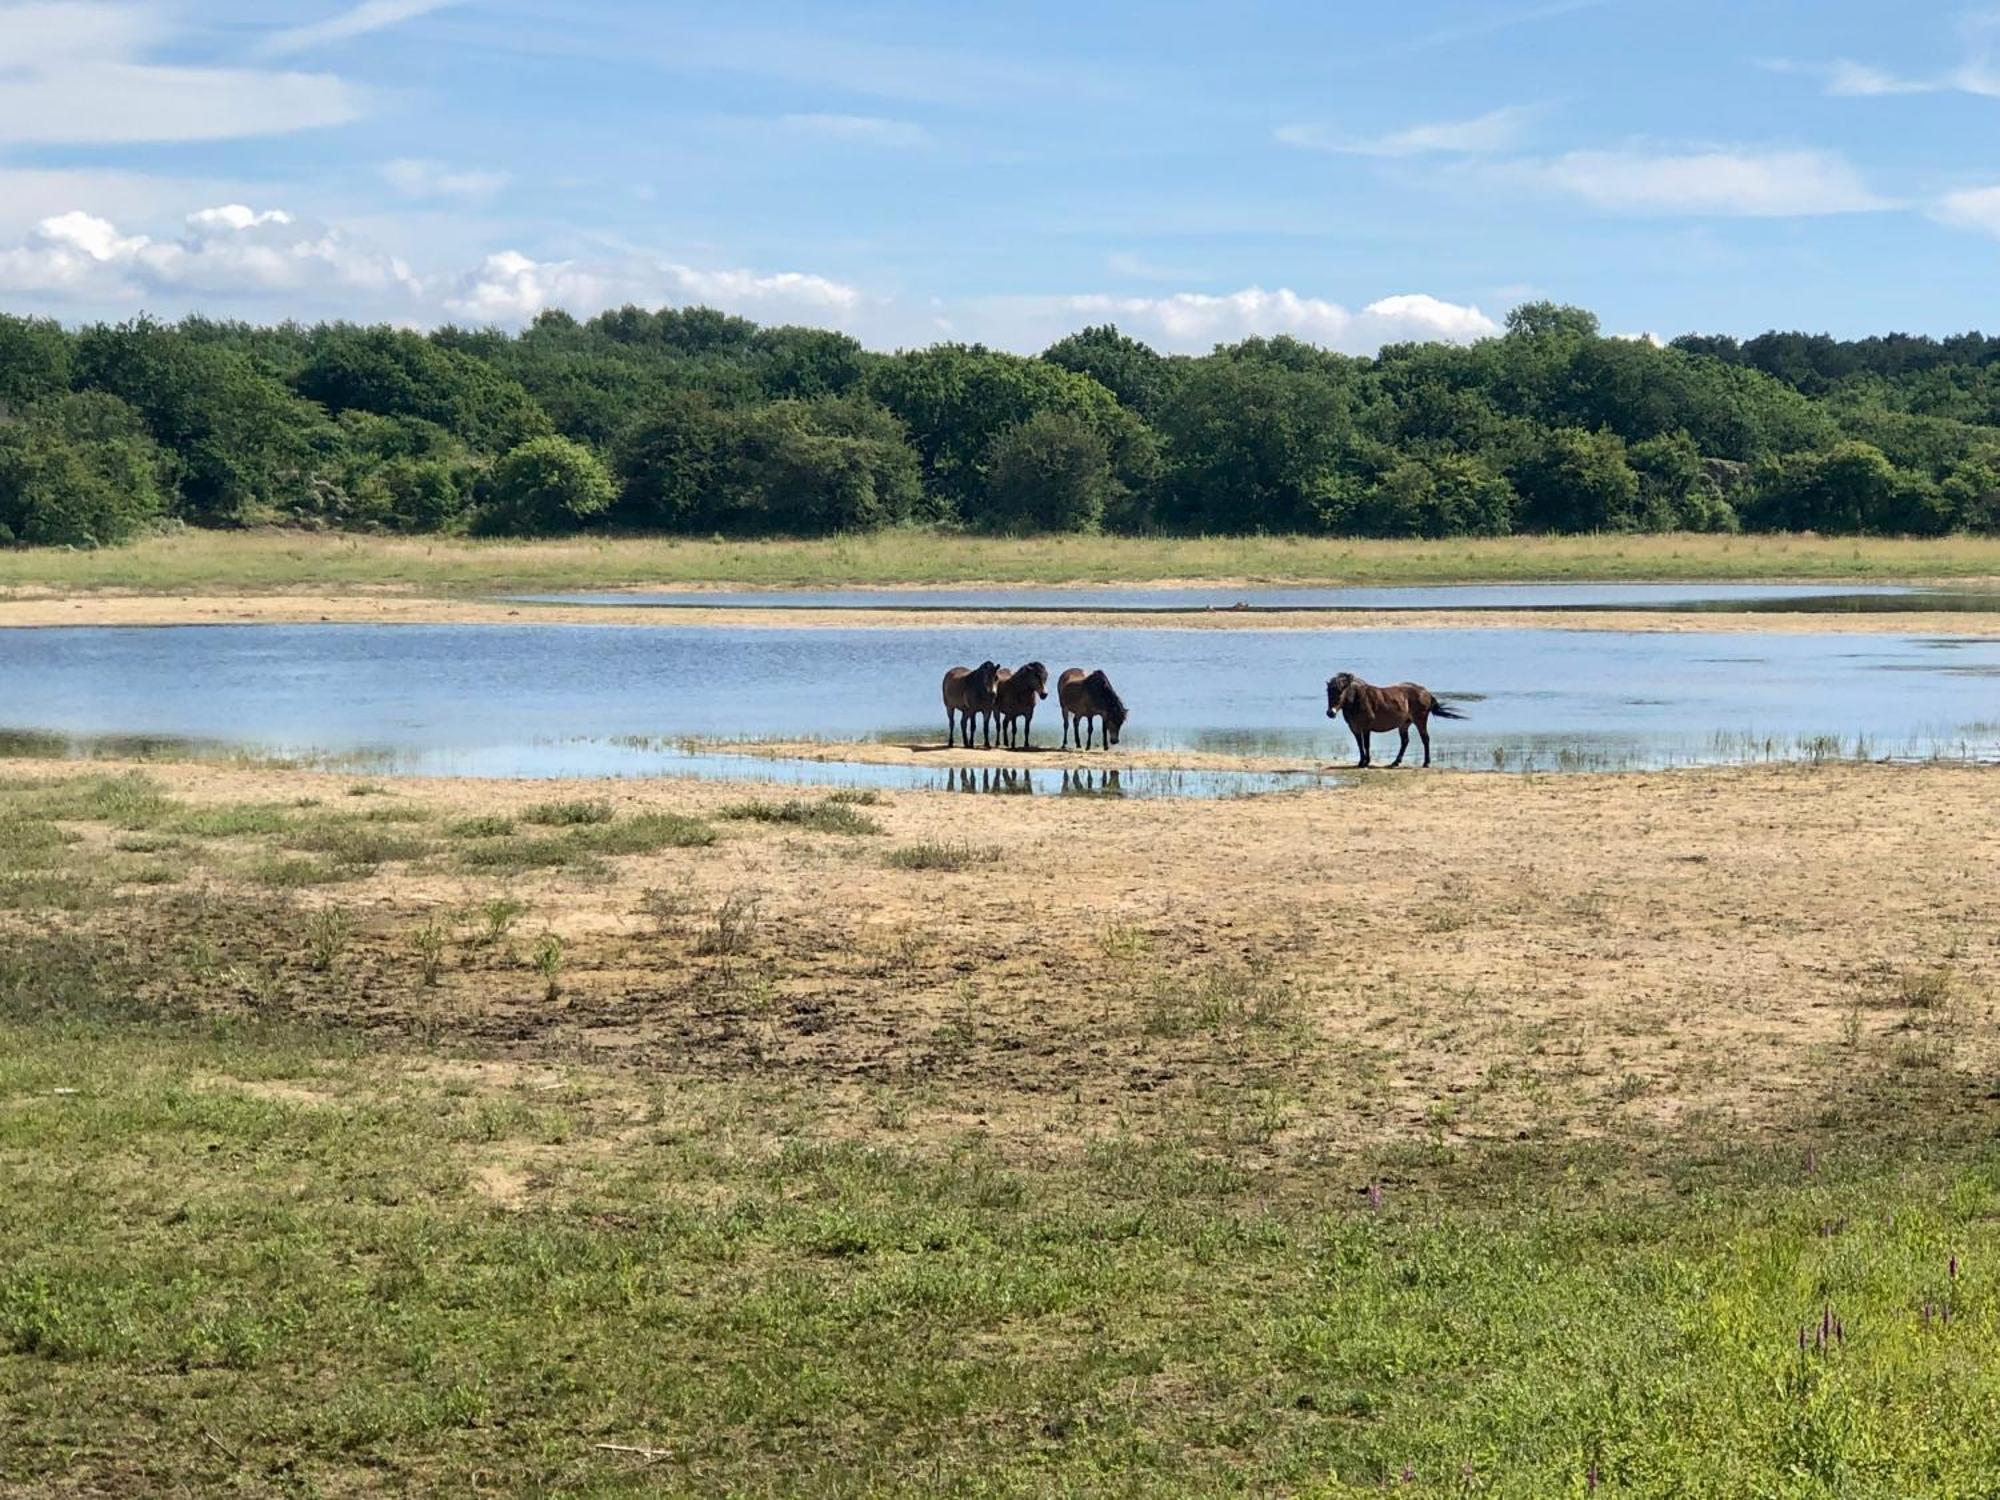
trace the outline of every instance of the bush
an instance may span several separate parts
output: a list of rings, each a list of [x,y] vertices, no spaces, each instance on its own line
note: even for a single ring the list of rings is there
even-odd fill
[[[123,541],[162,512],[161,455],[135,412],[121,400],[98,391],[62,396],[31,409],[24,418],[0,424],[0,542],[86,546],[104,545]]]
[[[551,436],[532,439],[511,450],[497,465],[491,480],[492,504],[483,528],[513,535],[569,530],[608,511],[615,494],[609,473],[590,450],[566,438]]]

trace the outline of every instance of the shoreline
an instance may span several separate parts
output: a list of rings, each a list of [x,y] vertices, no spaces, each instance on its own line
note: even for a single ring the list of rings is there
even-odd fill
[[[842,609],[532,604],[357,588],[341,591],[37,594],[0,593],[0,629],[270,624],[525,625],[772,629],[1230,629],[1340,632],[1397,629],[1563,630],[1656,633],[2000,636],[2000,615],[1956,612],[1861,613],[1848,611],[1747,613],[1634,610],[1579,611],[1434,609],[1330,611],[1290,610],[1252,611],[1212,610],[1167,612]]]

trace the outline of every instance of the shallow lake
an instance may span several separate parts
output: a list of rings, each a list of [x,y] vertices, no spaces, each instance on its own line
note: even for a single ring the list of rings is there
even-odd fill
[[[1827,755],[2000,757],[2000,640],[1852,635],[1648,634],[1562,630],[1127,630],[1025,625],[986,629],[752,629],[518,625],[496,626],[271,625],[0,630],[0,726],[19,748],[89,753],[206,746],[392,773],[534,776],[670,773],[864,785],[1062,791],[1063,774],[1019,756],[1015,778],[970,785],[950,769],[771,761],[712,751],[701,740],[804,738],[942,742],[939,681],[945,667],[984,659],[1107,668],[1132,710],[1125,745],[1350,760],[1352,740],[1324,715],[1323,679],[1344,668],[1379,682],[1413,679],[1461,705],[1469,721],[1435,726],[1439,763],[1485,770],[1588,770]],[[1114,787],[1073,782],[1070,789],[1140,795],[1211,795],[1299,784],[1296,776],[1128,770]],[[1035,721],[1038,745],[1058,742],[1060,718],[1052,696]],[[1383,760],[1394,754],[1394,736],[1376,741]]]
[[[1817,611],[1896,613],[1922,611],[2000,613],[2000,590],[1957,590],[1817,584],[1536,584],[1427,587],[1244,587],[956,588],[587,592],[517,596],[514,602],[661,608],[860,609],[930,612],[964,611],[1042,613],[1082,612],[1165,613],[1212,610],[1355,612],[1411,610],[1524,610],[1553,612],[1625,610],[1754,613]]]

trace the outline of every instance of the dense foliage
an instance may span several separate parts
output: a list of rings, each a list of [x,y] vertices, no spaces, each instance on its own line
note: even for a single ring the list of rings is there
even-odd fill
[[[1200,357],[1167,357],[1109,327],[1086,329],[1029,358],[958,344],[880,355],[833,331],[758,325],[708,309],[620,309],[583,322],[552,311],[521,332],[140,321],[67,330],[50,321],[0,316],[0,542],[87,545],[115,542],[163,516],[210,527],[271,523],[374,530],[551,533],[594,527],[692,533],[813,535],[913,522],[999,531],[1286,532],[1387,536],[1741,528],[1924,534],[2000,528],[2000,339],[1891,337],[1853,341],[1775,333],[1747,341],[1690,335],[1667,346],[1603,337],[1590,313],[1544,303],[1516,309],[1503,335],[1468,346],[1392,345],[1373,359],[1342,356],[1290,338],[1250,339]]]

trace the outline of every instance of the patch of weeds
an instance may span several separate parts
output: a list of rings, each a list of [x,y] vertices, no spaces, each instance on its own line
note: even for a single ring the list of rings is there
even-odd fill
[[[511,897],[502,896],[488,899],[480,908],[480,916],[484,924],[474,940],[484,946],[497,946],[505,942],[518,918],[527,911],[526,904]]]
[[[881,825],[873,819],[857,811],[851,803],[829,799],[817,802],[796,798],[781,803],[761,800],[753,800],[723,807],[720,815],[725,819],[797,826],[823,832],[851,835],[874,834],[882,831]]]
[[[16,869],[0,872],[0,910],[34,910],[81,911],[96,905],[103,895],[96,883],[87,877],[48,870]]]
[[[729,894],[714,910],[708,927],[696,944],[697,954],[712,956],[744,954],[753,946],[758,928],[758,917],[762,902],[761,894],[753,891],[739,890]]]
[[[560,937],[552,932],[543,935],[536,944],[532,956],[533,964],[545,982],[544,999],[552,1004],[562,993],[561,977],[565,962],[565,947]]]
[[[282,803],[232,805],[188,810],[171,819],[166,826],[174,833],[203,838],[226,838],[277,834],[289,829],[293,822],[288,806]]]
[[[433,987],[438,985],[448,938],[447,928],[442,919],[433,915],[415,929],[410,940],[418,958],[420,975],[424,986]]]
[[[478,839],[507,836],[513,833],[516,825],[512,819],[500,815],[486,814],[460,819],[448,824],[445,831],[449,837]]]
[[[715,842],[715,831],[700,820],[677,814],[649,812],[609,826],[579,831],[572,836],[595,853],[609,855],[648,853],[664,848],[707,847]]]
[[[880,792],[873,789],[852,788],[837,790],[829,794],[825,800],[829,803],[843,805],[873,806],[882,804],[884,800]]]
[[[937,870],[958,871],[999,862],[1002,856],[1001,848],[991,845],[974,845],[968,842],[925,841],[891,850],[885,861],[893,867],[919,871]]]
[[[300,825],[283,840],[285,847],[303,852],[326,854],[342,865],[371,866],[390,861],[404,861],[421,857],[430,850],[429,842],[364,819],[327,818]]]
[[[281,889],[300,888],[333,883],[352,878],[358,873],[354,867],[335,864],[325,860],[307,857],[289,857],[272,854],[253,861],[246,870],[247,878],[255,883]]]
[[[692,876],[683,871],[672,888],[650,887],[642,894],[638,910],[653,920],[662,932],[675,930],[696,910],[699,894]]]
[[[604,824],[613,821],[614,809],[607,800],[567,800],[532,804],[521,813],[522,821],[543,826],[583,826]]]
[[[1924,968],[1905,970],[1896,977],[1893,988],[1893,998],[1900,1006],[1913,1011],[1942,1011],[1951,1009],[1959,998],[1960,986],[1956,970],[1951,965],[1936,965]]]
[[[1151,949],[1151,940],[1145,932],[1131,923],[1108,922],[1099,935],[1099,945],[1108,958],[1129,962],[1144,956]]]
[[[176,804],[145,773],[129,772],[115,775],[94,774],[43,782],[25,802],[24,808],[41,817],[66,820],[106,822],[127,829],[150,827],[173,810]]]
[[[138,854],[181,853],[185,848],[184,842],[172,837],[154,833],[131,832],[122,834],[113,840],[112,847],[116,852]]]
[[[306,922],[306,948],[309,967],[317,972],[332,972],[353,933],[352,919],[344,909],[328,906],[310,914]]]
[[[349,786],[346,790],[346,795],[355,798],[375,796],[389,796],[393,794],[389,788],[377,782],[359,782]]]
[[[649,853],[666,847],[702,847],[715,842],[715,831],[699,820],[673,814],[646,814],[617,823],[573,827],[562,834],[525,838],[479,840],[457,852],[461,863],[473,869],[520,870],[539,868],[568,868],[582,870],[601,868],[600,856]]]
[[[1288,979],[1273,977],[1257,969],[1212,967],[1190,977],[1164,976],[1156,980],[1143,999],[1144,1031],[1155,1036],[1182,1037],[1203,1033],[1224,1033],[1240,1031],[1286,1031],[1302,1021],[1303,1001],[1297,984]]]

